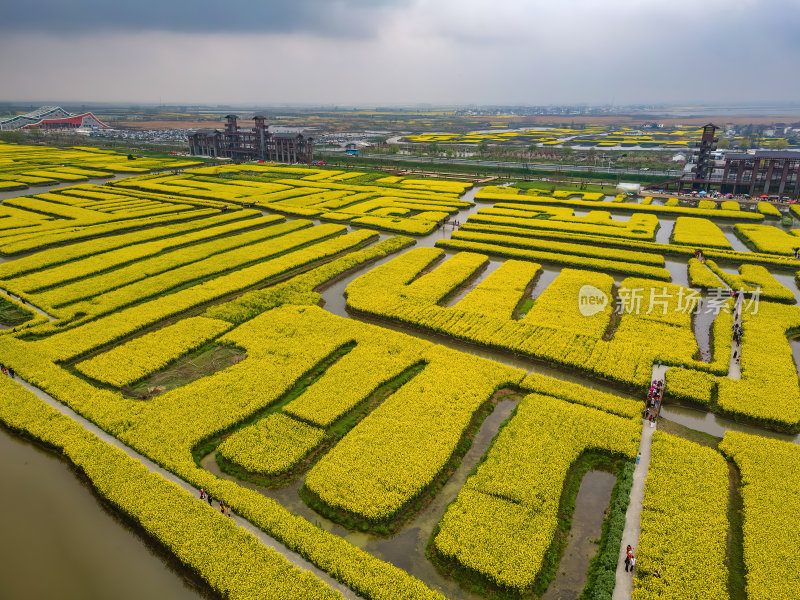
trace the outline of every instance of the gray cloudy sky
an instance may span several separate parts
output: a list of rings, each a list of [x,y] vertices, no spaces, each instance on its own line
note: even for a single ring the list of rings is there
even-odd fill
[[[800,102],[800,0],[293,0],[288,2],[233,0],[9,0],[0,12],[0,100],[56,100],[191,103],[287,103],[365,105],[428,102],[436,104],[664,103]]]

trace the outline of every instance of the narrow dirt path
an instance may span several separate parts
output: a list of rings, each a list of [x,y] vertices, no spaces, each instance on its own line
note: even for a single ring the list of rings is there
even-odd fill
[[[30,309],[35,312],[45,317],[50,321],[55,321],[57,318],[49,314],[27,301],[24,301],[23,304]],[[0,288],[0,292],[12,298],[17,300],[22,301],[22,298],[16,296],[7,290]]]
[[[632,488],[630,495],[630,503],[627,510],[616,576],[616,582],[613,594],[613,600],[630,600],[633,586],[633,574],[625,570],[625,558],[627,545],[631,545],[635,555],[641,530],[640,525],[640,518],[644,494],[644,490],[650,459],[653,433],[655,429],[648,420],[643,420],[642,436],[639,449],[640,457],[634,471]],[[664,380],[665,374],[668,367],[664,365],[654,365],[651,380]]]
[[[733,340],[732,345],[730,360],[728,377],[732,379],[741,380],[741,368],[739,359],[741,355],[741,344]],[[740,327],[742,326],[742,313],[743,295],[740,293],[734,306],[734,325]]]

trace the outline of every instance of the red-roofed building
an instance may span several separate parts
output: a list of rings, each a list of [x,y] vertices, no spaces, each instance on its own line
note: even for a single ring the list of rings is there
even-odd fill
[[[82,128],[86,129],[105,128],[109,127],[97,119],[91,112],[66,117],[48,118],[41,119],[37,122],[27,124],[22,128],[38,127],[45,130],[66,129],[75,129]]]

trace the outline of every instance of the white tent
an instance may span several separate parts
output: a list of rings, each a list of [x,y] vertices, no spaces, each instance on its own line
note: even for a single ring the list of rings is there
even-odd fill
[[[632,194],[638,194],[641,190],[641,184],[633,183],[619,183],[616,188],[617,192]]]

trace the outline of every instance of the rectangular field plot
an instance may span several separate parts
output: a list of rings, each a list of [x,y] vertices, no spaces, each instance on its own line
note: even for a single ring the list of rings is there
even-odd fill
[[[182,320],[175,324],[133,340],[110,351],[77,364],[78,371],[92,378],[117,387],[131,384],[156,371],[188,352],[215,338],[231,328],[230,323],[201,317],[195,317]]]
[[[114,188],[137,192],[148,192],[171,198],[201,198],[258,207],[287,215],[319,218],[324,221],[349,222],[360,226],[424,236],[434,230],[440,222],[472,203],[458,198],[472,184],[460,182],[401,177],[396,180],[366,173],[344,173],[340,171],[270,165],[252,164],[200,168],[184,174],[130,179],[114,183]]]
[[[66,181],[84,181],[88,178],[110,177],[112,172],[145,172],[156,169],[178,168],[200,164],[202,160],[192,159],[144,158],[133,161],[129,160],[126,154],[120,154],[113,151],[101,151],[91,148],[60,148],[22,145],[0,142],[0,189],[25,189],[28,185],[47,184]]]

